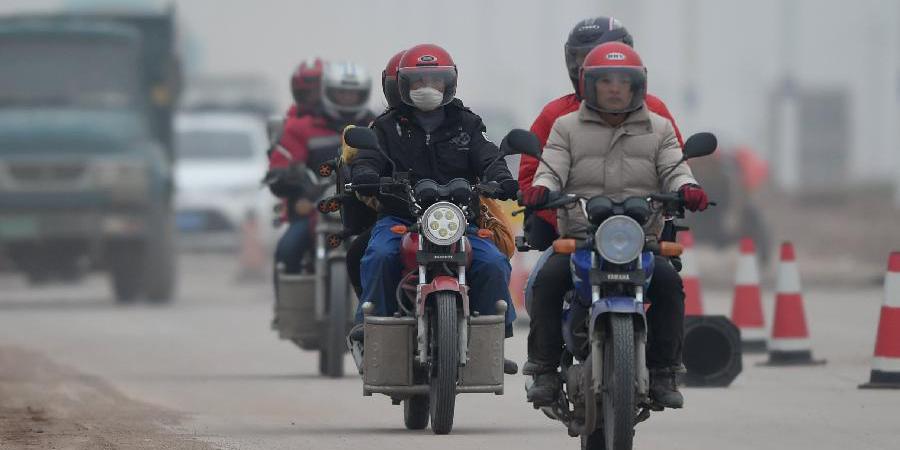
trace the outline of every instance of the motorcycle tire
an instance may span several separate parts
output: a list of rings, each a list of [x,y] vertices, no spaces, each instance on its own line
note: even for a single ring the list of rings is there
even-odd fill
[[[439,292],[435,294],[433,320],[430,328],[432,332],[432,371],[430,383],[430,418],[433,432],[438,435],[450,433],[453,425],[459,357],[459,339],[457,309],[457,295],[451,292]]]
[[[334,259],[328,262],[327,320],[323,345],[320,350],[320,368],[322,375],[334,378],[342,377],[344,373],[344,354],[346,347],[346,343],[348,315],[348,300],[350,296],[350,287],[346,271],[346,266],[343,259]]]
[[[604,446],[589,448],[602,448],[606,450],[631,450],[633,446],[635,407],[635,350],[633,318],[629,315],[621,314],[610,314],[608,324],[608,334],[604,344],[603,383],[605,387],[600,407],[600,416]]]
[[[404,419],[404,423],[407,429],[412,430],[422,430],[426,428],[429,422],[429,397],[426,395],[415,395],[403,401]]]

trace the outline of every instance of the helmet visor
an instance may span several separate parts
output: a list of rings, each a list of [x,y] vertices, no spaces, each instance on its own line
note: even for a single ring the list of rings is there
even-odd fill
[[[624,113],[636,110],[644,104],[646,90],[646,73],[643,67],[609,66],[584,67],[582,83],[582,95],[588,107],[600,112],[609,113]]]
[[[332,87],[325,88],[325,95],[330,102],[338,109],[344,111],[357,111],[364,107],[368,101],[369,93],[368,89],[337,87]]]
[[[416,90],[424,88],[431,88],[443,93],[443,98],[439,106],[445,105],[451,102],[455,96],[457,81],[457,72],[455,67],[451,66],[430,66],[428,67],[419,67],[401,68],[398,72],[398,85],[402,101],[411,106],[416,106],[411,99],[410,92]]]

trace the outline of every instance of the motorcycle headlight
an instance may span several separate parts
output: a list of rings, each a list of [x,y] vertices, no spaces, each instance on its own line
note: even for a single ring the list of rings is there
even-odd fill
[[[464,214],[458,206],[448,202],[438,202],[429,207],[424,213],[422,221],[422,233],[428,240],[437,245],[443,246],[450,245],[460,240],[464,233],[467,225]]]
[[[595,235],[595,246],[604,259],[615,264],[624,264],[632,261],[639,257],[643,249],[644,243],[644,231],[638,222],[628,216],[615,216],[605,220],[598,228]]]

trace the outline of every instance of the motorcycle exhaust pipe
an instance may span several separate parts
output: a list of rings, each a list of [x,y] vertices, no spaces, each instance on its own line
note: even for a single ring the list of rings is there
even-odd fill
[[[683,383],[687,386],[698,387],[728,387],[742,370],[742,355],[740,331],[726,316],[717,315],[685,316],[684,330],[683,361],[686,371],[682,378]]]

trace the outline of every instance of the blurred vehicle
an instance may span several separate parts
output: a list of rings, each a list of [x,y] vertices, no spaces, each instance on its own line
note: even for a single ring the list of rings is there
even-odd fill
[[[265,172],[268,164],[266,154],[268,143],[265,122],[255,116],[236,113],[182,113],[176,117],[176,195],[175,199],[176,223],[179,234],[179,247],[194,250],[238,250],[241,226],[251,214],[263,224],[271,223],[273,197],[260,183],[260,174]],[[274,240],[275,230],[268,226],[260,226],[257,238],[268,246]]]
[[[276,91],[270,82],[262,76],[250,74],[238,75],[213,75],[197,76],[190,78],[186,84],[181,100],[180,110],[184,111],[199,112],[229,111],[256,115],[264,120],[276,112],[277,100]]]
[[[759,252],[760,260],[765,265],[769,260],[772,248],[771,233],[757,198],[759,193],[768,180],[768,168],[766,163],[747,147],[727,148],[711,157],[691,161],[691,167],[694,175],[711,197],[716,200],[719,206],[715,214],[692,214],[685,221],[691,228],[699,243],[711,244],[717,247],[736,245],[741,238],[748,237],[753,239]]]
[[[170,10],[162,13],[81,13],[46,15],[19,15],[0,18],[0,251],[34,283],[55,279],[77,279],[92,268],[109,272],[117,302],[128,302],[142,296],[160,302],[172,300],[176,262],[173,254],[172,175],[172,108],[179,91],[180,68],[175,49],[174,13]]]

